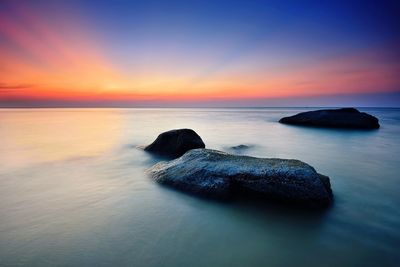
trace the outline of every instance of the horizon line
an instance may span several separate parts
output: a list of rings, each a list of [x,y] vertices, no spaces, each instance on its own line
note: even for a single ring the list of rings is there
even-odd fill
[[[0,109],[165,109],[186,109],[190,108],[195,109],[251,109],[274,108],[368,108],[391,109],[399,109],[400,106],[359,106],[355,105],[351,106],[345,105],[340,105],[338,106],[214,106],[216,107],[210,106],[152,106],[154,107],[146,106],[129,106],[131,107],[123,106],[119,107],[111,106],[46,106],[16,106],[4,107],[0,106]]]

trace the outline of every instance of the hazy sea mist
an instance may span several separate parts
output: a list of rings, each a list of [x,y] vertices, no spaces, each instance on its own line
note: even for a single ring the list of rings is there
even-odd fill
[[[309,109],[300,108],[207,109],[0,109],[0,266],[183,266],[396,266],[400,261],[399,249],[400,245],[400,109],[360,108],[380,119],[381,129],[372,131],[344,130],[299,127],[277,124],[278,118]],[[207,147],[232,152],[229,147],[244,144],[251,147],[245,154],[261,157],[276,157],[300,159],[314,166],[317,171],[330,177],[335,198],[334,206],[324,212],[309,212],[273,205],[240,200],[224,203],[201,199],[157,185],[143,171],[159,160],[135,147],[152,142],[159,133],[175,128],[192,128],[202,137]]]

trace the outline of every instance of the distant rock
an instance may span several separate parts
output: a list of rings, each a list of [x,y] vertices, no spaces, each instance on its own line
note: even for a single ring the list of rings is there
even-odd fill
[[[248,145],[240,144],[240,145],[228,147],[227,148],[226,150],[229,151],[234,154],[243,154],[247,152],[249,152],[247,151],[254,147],[253,145]]]
[[[165,156],[176,158],[181,156],[189,150],[199,148],[205,148],[205,145],[200,136],[196,132],[191,129],[178,129],[176,130],[171,130],[160,134],[153,143],[144,148],[145,151],[147,151]]]
[[[279,120],[280,123],[297,125],[322,127],[341,128],[364,129],[376,129],[380,127],[379,122],[377,118],[364,112],[360,112],[354,108],[343,108],[339,109],[332,109],[311,111],[307,112],[303,112],[293,116],[283,118]]]
[[[236,151],[241,150],[246,150],[250,148],[250,146],[241,144],[242,145],[232,146],[231,149]]]
[[[252,195],[261,196],[271,199],[300,204],[310,204],[316,206],[326,206],[332,202],[332,193],[329,178],[316,172],[314,168],[307,164],[298,160],[270,158],[258,158],[228,154],[220,151],[205,149],[193,149],[179,158],[168,162],[162,162],[155,165],[148,170],[149,175],[158,182],[185,191],[214,198],[229,198],[244,193]]]

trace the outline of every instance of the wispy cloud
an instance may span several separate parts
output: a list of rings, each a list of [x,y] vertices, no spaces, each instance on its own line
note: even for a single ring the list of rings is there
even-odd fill
[[[22,90],[33,88],[35,86],[32,84],[17,84],[9,85],[4,83],[0,83],[0,93],[9,92],[21,91]]]

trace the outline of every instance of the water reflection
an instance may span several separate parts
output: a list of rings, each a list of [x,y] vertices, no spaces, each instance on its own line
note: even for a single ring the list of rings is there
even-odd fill
[[[108,150],[117,143],[121,132],[121,117],[112,112],[105,110],[94,110],[84,109],[80,110],[70,109],[36,109],[32,110],[2,110],[0,120],[0,135],[2,139],[2,145],[0,148],[0,167],[19,167],[41,162],[53,161],[69,159],[76,159],[100,155]]]

